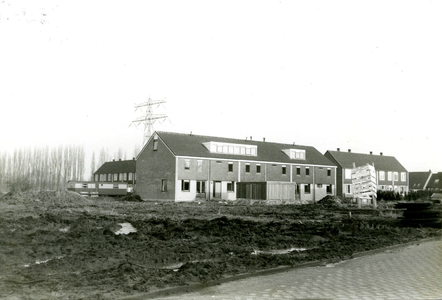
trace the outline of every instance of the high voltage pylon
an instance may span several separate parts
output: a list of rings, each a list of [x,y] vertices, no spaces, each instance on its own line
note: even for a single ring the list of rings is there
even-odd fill
[[[135,104],[135,111],[141,108],[146,108],[144,113],[141,117],[137,119],[132,121],[132,123],[136,123],[137,127],[140,123],[144,123],[144,132],[143,145],[146,144],[150,137],[154,133],[153,124],[158,120],[164,121],[168,116],[164,114],[154,114],[153,110],[153,106],[157,104],[157,108],[161,104],[166,103],[166,100],[153,100],[149,97],[147,101],[139,104]]]

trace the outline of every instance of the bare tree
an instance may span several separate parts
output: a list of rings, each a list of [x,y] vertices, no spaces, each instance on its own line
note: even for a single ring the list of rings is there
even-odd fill
[[[91,179],[89,180],[93,181],[95,180],[94,177],[94,172],[96,171],[95,168],[96,168],[95,163],[95,152],[92,152],[91,165],[90,164]]]

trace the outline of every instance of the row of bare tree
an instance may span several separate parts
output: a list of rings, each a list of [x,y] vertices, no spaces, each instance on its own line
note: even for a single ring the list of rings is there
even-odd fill
[[[51,190],[64,189],[68,180],[82,180],[85,172],[85,152],[83,147],[71,145],[69,146],[60,146],[52,148],[46,147],[23,148],[17,149],[10,153],[4,152],[0,153],[0,189],[12,191],[35,190]]]
[[[89,160],[90,164],[89,170],[85,167],[86,159],[85,151],[83,146],[70,145],[68,146],[23,148],[14,150],[13,152],[0,152],[0,191],[49,190],[56,190],[65,189],[68,181],[73,180],[93,180],[93,172],[105,162],[111,160],[108,150],[104,148],[101,149],[99,155],[96,160],[95,151]],[[118,158],[125,159],[125,154],[121,147],[115,155]],[[140,150],[134,149],[134,156]],[[86,171],[90,175],[85,175]]]

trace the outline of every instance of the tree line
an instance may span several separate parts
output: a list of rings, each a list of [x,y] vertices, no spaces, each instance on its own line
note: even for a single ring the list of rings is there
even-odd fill
[[[108,150],[103,147],[96,158],[95,152],[91,152],[91,157],[87,158],[85,150],[83,146],[73,145],[61,145],[51,148],[47,146],[39,147],[31,147],[15,149],[11,152],[4,152],[0,151],[0,192],[34,190],[38,191],[45,190],[64,190],[68,181],[93,180],[93,174],[103,163],[113,159]],[[126,155],[121,147],[113,156],[117,158],[125,159]],[[134,151],[134,156],[139,151],[137,147]],[[89,168],[86,167],[86,162],[90,163]]]
[[[5,152],[0,152],[0,190],[5,191],[47,190],[52,190],[65,189],[67,180],[82,180],[85,172],[85,149],[81,146],[70,145],[68,146],[60,146],[52,148],[46,147],[22,148],[16,149],[9,153]]]

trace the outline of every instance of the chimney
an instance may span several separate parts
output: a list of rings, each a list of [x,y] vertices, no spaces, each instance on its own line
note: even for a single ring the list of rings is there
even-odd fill
[[[340,150],[340,148],[337,148],[338,153]]]
[[[250,140],[252,140],[252,136],[250,136]]]
[[[121,161],[121,158],[119,158],[119,161]]]
[[[133,160],[135,160],[135,157],[133,157]]]
[[[348,149],[349,154],[351,151],[351,149]]]
[[[115,162],[115,159],[113,159],[113,162]]]
[[[380,155],[383,156],[383,152],[380,152]]]
[[[263,137],[263,142],[265,142],[265,137]]]
[[[190,133],[190,136],[192,136],[192,130]]]
[[[370,151],[370,155],[374,154],[372,153],[374,152]]]
[[[293,142],[293,147],[295,144],[295,142]]]

